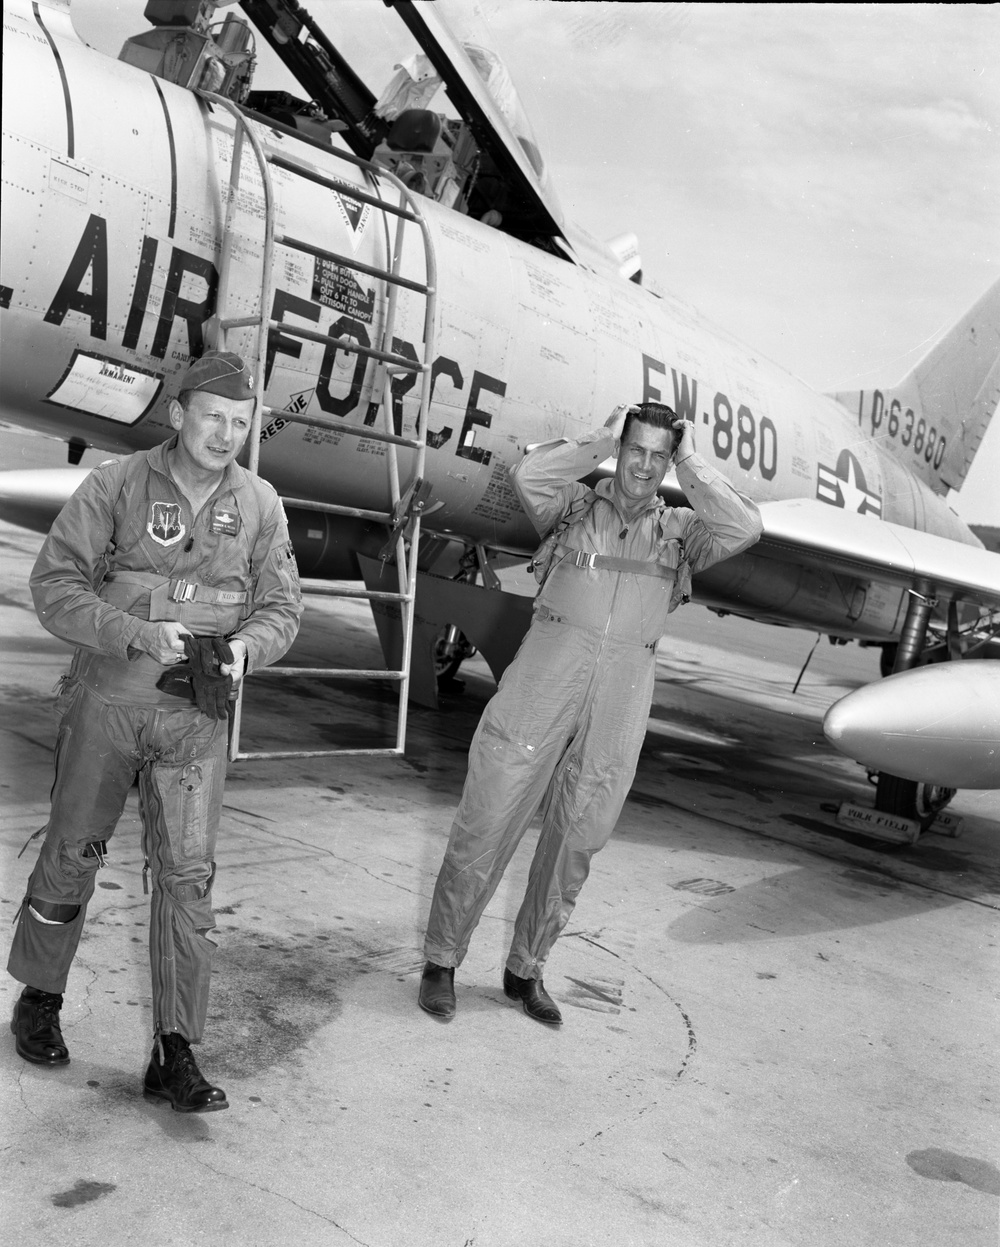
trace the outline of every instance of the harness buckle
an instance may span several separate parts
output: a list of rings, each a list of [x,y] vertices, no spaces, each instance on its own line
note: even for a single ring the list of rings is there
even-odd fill
[[[86,844],[82,851],[82,856],[88,858],[96,858],[99,864],[99,868],[104,866],[107,853],[107,844],[106,840],[96,840]]]
[[[170,599],[176,602],[181,603],[194,601],[196,597],[198,586],[194,583],[181,580],[176,580],[171,583],[169,591],[169,595]]]
[[[572,563],[578,567],[586,569],[595,569],[597,556],[596,553],[578,550],[573,554]]]

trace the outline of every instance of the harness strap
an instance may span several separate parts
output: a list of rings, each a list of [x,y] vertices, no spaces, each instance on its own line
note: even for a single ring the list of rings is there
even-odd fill
[[[669,581],[675,580],[677,576],[677,569],[654,562],[648,562],[592,553],[562,545],[557,545],[555,553],[561,561],[580,568],[625,572],[656,577]]]
[[[114,571],[105,578],[109,582],[135,583],[152,590],[168,583],[168,595],[171,600],[179,603],[188,602],[223,605],[245,604],[248,600],[248,593],[244,591],[226,591],[179,579],[174,580],[154,574],[135,571]]]

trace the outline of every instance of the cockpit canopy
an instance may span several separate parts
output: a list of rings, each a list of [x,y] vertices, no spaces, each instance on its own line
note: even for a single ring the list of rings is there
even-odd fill
[[[302,100],[286,91],[250,91],[255,58],[253,31],[241,16],[229,14],[221,24],[213,21],[220,0],[148,0],[145,13],[155,28],[126,42],[121,58],[184,86],[225,94],[255,111],[332,143],[335,134],[356,154],[393,171],[413,190],[563,257],[568,255],[563,214],[550,182],[545,162],[505,63],[493,48],[476,0],[385,0],[406,28],[412,52],[397,58],[382,93],[376,97],[341,52],[297,0],[242,0],[243,11],[309,97]],[[370,2],[364,5],[332,5],[336,18],[372,26],[383,11]]]

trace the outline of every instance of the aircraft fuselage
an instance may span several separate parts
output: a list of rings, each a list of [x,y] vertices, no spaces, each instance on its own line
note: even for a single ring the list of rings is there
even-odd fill
[[[661,399],[694,421],[699,451],[757,503],[803,496],[972,545],[976,540],[947,505],[859,425],[859,418],[703,321],[690,307],[619,279],[613,268],[567,261],[429,200],[422,202],[439,273],[426,476],[432,487],[429,529],[505,549],[532,549],[537,539],[506,477],[527,444],[587,431],[621,402]],[[87,48],[74,35],[66,12],[18,9],[7,15],[4,82],[3,355],[0,405],[5,417],[29,427],[118,451],[149,447],[168,435],[167,404],[186,365],[205,345],[206,323],[215,310],[234,126],[231,115],[194,94]],[[841,634],[880,638],[899,630],[901,592],[871,592],[850,583],[745,555],[702,579],[701,597],[713,605],[792,623],[816,623]],[[351,198],[351,188],[373,193],[373,180],[356,167],[266,125],[251,121],[264,145],[340,181],[344,192],[326,190],[282,169],[274,171],[275,217],[282,233],[377,268],[387,268],[391,233],[381,210]],[[385,445],[271,418],[262,430],[260,470],[282,494],[367,508],[386,496]],[[342,266],[279,246],[272,315],[318,332],[378,347],[383,336],[386,301],[379,281]],[[336,346],[273,333],[268,348],[265,401],[272,410],[319,413],[357,423],[375,421],[376,364]],[[242,164],[229,315],[255,312],[262,287],[263,194],[260,174],[247,157]],[[423,302],[403,293],[388,348],[416,359],[421,352]],[[409,435],[418,417],[413,376],[393,380],[395,426]],[[420,232],[408,231],[402,272],[417,282],[426,278]],[[250,351],[251,329],[230,334],[228,348]],[[395,192],[383,183],[378,193],[397,204]],[[927,453],[929,429],[912,453]]]

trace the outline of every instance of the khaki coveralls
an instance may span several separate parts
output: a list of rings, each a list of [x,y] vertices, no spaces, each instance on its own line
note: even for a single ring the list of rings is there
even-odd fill
[[[461,965],[473,932],[525,830],[541,806],[542,826],[506,964],[520,978],[541,978],[547,956],[567,922],[589,871],[591,858],[609,840],[633,780],[652,698],[656,642],[666,629],[667,616],[687,596],[690,575],[750,547],[760,536],[759,510],[696,453],[677,464],[677,478],[694,510],[669,508],[658,497],[627,524],[613,499],[611,479],[591,491],[577,481],[614,453],[613,433],[603,428],[572,442],[549,443],[530,451],[511,472],[515,490],[539,533],[545,537],[569,515],[550,571],[536,599],[532,625],[482,717],[470,750],[467,778],[433,896],[424,949],[427,960],[443,966]],[[591,554],[665,567],[665,576],[585,566]]]
[[[270,486],[231,463],[219,487],[196,517],[169,472],[165,454],[171,442],[92,471],[61,512],[38,556],[30,581],[37,614],[48,631],[78,647],[61,692],[51,809],[45,837],[17,922],[7,969],[17,980],[48,992],[63,993],[104,852],[89,846],[110,840],[138,773],[145,862],[152,878],[150,949],[155,1033],[180,1032],[192,1043],[201,1039],[207,1012],[214,920],[210,897],[226,767],[227,725],[155,687],[166,668],[133,646],[147,620],[179,620],[195,634],[234,637],[246,642],[248,671],[275,661],[288,649],[298,630],[302,599],[282,505]]]

